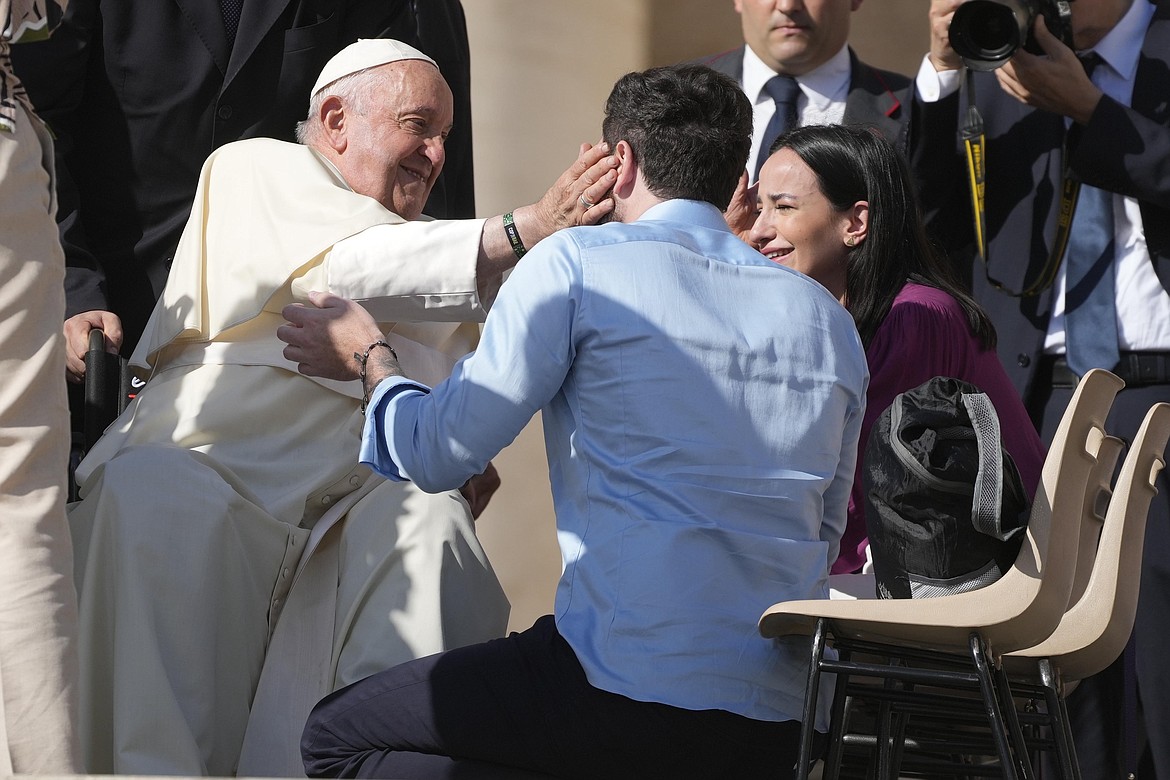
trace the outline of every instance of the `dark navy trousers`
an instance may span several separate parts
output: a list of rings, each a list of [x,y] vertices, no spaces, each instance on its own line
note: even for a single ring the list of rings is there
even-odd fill
[[[368,677],[323,699],[311,714],[302,739],[302,755],[310,777],[451,778],[642,778],[791,777],[798,750],[799,722],[765,722],[718,710],[692,711],[657,703],[642,702],[591,687],[571,647],[560,635],[551,616],[545,616],[526,632],[416,660]]]

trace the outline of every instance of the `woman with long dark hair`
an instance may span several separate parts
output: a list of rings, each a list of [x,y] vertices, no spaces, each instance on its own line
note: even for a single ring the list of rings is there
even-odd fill
[[[1045,450],[995,351],[996,333],[987,315],[961,287],[950,268],[935,254],[925,236],[914,189],[903,159],[887,141],[868,129],[843,126],[804,126],[779,137],[761,171],[757,195],[758,215],[748,237],[763,254],[818,281],[851,312],[861,335],[871,375],[858,453],[864,453],[873,422],[897,395],[939,375],[968,381],[988,393],[999,415],[1004,445],[1014,460],[1030,499],[1038,483]],[[853,572],[863,567],[868,546],[859,458],[847,525],[833,573]]]

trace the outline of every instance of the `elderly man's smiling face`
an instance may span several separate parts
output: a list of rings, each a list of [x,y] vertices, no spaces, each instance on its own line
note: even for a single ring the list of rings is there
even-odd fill
[[[444,142],[451,128],[453,113],[452,93],[436,67],[425,61],[408,60],[380,66],[387,78],[373,81],[375,85],[361,102],[361,111],[348,110],[345,114],[345,150],[337,164],[351,189],[375,199],[408,221],[418,218],[445,161]]]

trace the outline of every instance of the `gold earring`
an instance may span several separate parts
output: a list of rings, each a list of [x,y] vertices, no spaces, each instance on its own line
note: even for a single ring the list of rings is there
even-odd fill
[[[856,246],[856,238],[851,235],[846,237],[845,242],[846,246],[852,248]]]

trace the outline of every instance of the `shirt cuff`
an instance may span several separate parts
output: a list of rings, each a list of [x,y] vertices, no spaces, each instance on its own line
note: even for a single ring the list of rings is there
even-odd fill
[[[963,73],[963,69],[948,70],[940,71],[936,70],[928,55],[924,57],[916,78],[916,85],[919,96],[924,103],[933,103],[944,99],[958,91]]]
[[[386,426],[387,419],[393,419],[389,412],[394,399],[400,396],[420,396],[428,394],[430,390],[427,386],[401,376],[393,376],[379,383],[371,395],[366,408],[359,454],[359,462],[385,478],[395,481],[409,481],[409,477],[401,468],[395,456],[391,440],[392,431]]]

